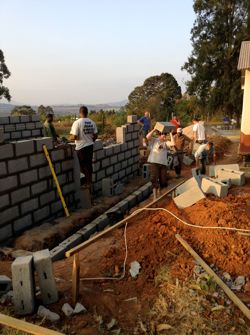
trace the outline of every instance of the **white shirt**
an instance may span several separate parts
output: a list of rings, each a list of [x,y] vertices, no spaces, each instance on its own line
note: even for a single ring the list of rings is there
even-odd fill
[[[205,132],[205,128],[201,123],[197,123],[195,124],[194,124],[193,128],[193,132],[197,133],[196,134],[196,140],[201,141],[205,140],[206,138]]]
[[[197,150],[194,154],[195,158],[196,158],[200,157],[201,153],[205,150],[206,150],[206,145],[208,144],[201,144]]]
[[[76,146],[76,150],[78,150],[82,149],[82,148],[93,144],[93,134],[97,134],[97,128],[95,122],[88,118],[79,118],[78,120],[74,121],[70,133],[78,138],[75,142]]]
[[[169,141],[165,142],[158,140],[160,139],[153,138],[150,142],[150,146],[151,150],[148,158],[148,162],[151,163],[155,163],[164,165],[168,166],[167,153],[168,146],[169,146],[171,142]]]

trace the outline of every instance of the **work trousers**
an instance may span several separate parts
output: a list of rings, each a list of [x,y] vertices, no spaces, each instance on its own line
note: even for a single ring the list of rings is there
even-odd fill
[[[201,158],[203,159],[199,159],[199,167],[198,174],[203,175],[207,174],[206,173],[206,162],[207,158]]]
[[[90,186],[92,183],[92,174],[93,170],[92,166],[93,152],[93,145],[89,145],[89,146],[84,147],[81,149],[76,151],[77,153],[78,158],[80,166],[80,170],[85,176],[85,184]]]
[[[153,188],[158,188],[162,187],[167,186],[168,174],[167,170],[167,166],[165,165],[155,163],[151,163],[151,180]]]
[[[174,164],[174,167],[175,171],[177,176],[180,176],[182,168],[183,156],[184,156],[182,152],[178,152],[175,154],[178,160],[178,165],[175,166]]]

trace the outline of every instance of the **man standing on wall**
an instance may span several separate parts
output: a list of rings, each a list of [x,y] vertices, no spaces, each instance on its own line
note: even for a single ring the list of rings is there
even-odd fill
[[[43,127],[44,125],[44,136],[48,137],[52,137],[54,143],[56,143],[59,137],[56,132],[55,128],[53,124],[53,114],[50,113],[46,115],[46,122],[45,120]]]
[[[146,137],[151,128],[151,124],[150,113],[147,111],[145,111],[144,116],[141,117],[138,121],[138,122],[141,126],[141,132],[140,130],[143,140],[143,146],[146,147],[147,145],[147,139]]]
[[[88,110],[86,106],[81,106],[79,112],[79,119],[74,122],[70,131],[71,139],[75,141],[76,146],[75,148],[79,160],[80,168],[81,172],[85,175],[85,181],[84,185],[89,189],[91,194],[92,180],[92,176],[93,168],[92,170],[93,148],[93,144],[97,137],[97,128],[95,122],[88,118]]]

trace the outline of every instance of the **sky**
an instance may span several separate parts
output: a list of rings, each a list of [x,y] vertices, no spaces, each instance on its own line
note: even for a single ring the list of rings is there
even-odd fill
[[[184,92],[188,75],[185,71],[181,71],[181,67],[190,55],[192,48],[190,38],[190,34],[195,18],[193,10],[193,0],[0,0],[0,48],[4,53],[6,63],[11,73],[11,77],[3,82],[10,90],[13,102],[23,104],[49,105],[58,104],[90,104],[114,102],[126,99],[135,87],[142,85],[145,79],[151,76],[167,72],[174,76]]]

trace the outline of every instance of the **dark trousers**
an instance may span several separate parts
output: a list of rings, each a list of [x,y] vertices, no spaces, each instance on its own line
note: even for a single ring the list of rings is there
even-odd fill
[[[85,184],[90,185],[92,184],[92,174],[93,170],[92,166],[93,152],[93,145],[90,145],[76,151],[77,153],[78,158],[80,166],[80,170],[85,176]]]
[[[174,166],[175,171],[177,176],[179,176],[181,173],[183,159],[183,155],[182,151],[181,153],[179,153],[177,151],[176,156],[178,160],[178,165]]]
[[[203,159],[199,159],[199,169],[198,173],[202,175],[205,175],[206,171],[206,158],[201,158]]]
[[[151,180],[153,188],[157,188],[167,186],[167,181],[168,177],[167,172],[167,168],[165,165],[153,163],[151,165]]]

